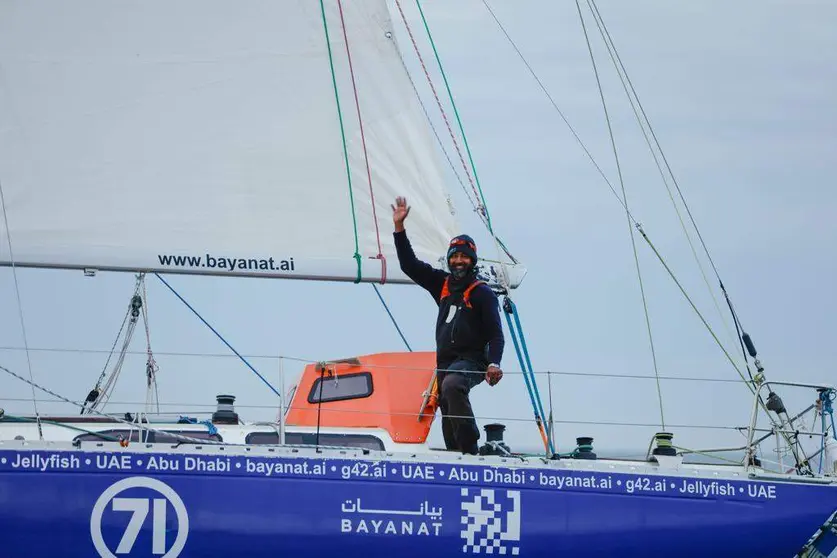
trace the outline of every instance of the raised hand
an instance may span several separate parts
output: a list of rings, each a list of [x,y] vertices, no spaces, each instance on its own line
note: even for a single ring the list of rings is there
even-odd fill
[[[393,212],[393,220],[396,232],[400,232],[404,231],[404,221],[409,214],[410,208],[407,204],[405,197],[397,197],[395,206],[391,205]]]

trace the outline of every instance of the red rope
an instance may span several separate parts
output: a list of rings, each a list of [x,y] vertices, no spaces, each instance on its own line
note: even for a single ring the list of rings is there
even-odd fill
[[[467,177],[476,197],[476,203],[484,212],[484,210],[479,202],[480,196],[476,188],[475,183],[470,174],[469,169],[455,136],[446,113],[442,105],[433,82],[418,48],[417,44],[403,11],[399,0],[394,0],[397,6],[410,38],[417,56],[437,103],[439,109],[452,140]]]
[[[355,101],[364,156],[372,206],[373,218],[375,229],[378,251],[376,258],[382,260],[382,277],[381,282],[385,284],[386,278],[386,260],[382,252],[379,228],[377,220],[375,201],[368,155],[360,107],[359,103],[359,99],[350,51],[349,43],[342,5],[342,0],[337,1],[339,10],[345,45]]]

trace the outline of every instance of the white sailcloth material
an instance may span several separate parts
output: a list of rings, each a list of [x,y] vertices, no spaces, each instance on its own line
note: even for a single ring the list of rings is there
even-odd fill
[[[142,0],[6,1],[0,3],[0,173],[15,263],[24,266],[137,270],[347,280],[357,279],[354,224],[336,100],[319,1]],[[391,282],[402,279],[392,243],[391,203],[400,194],[413,206],[408,221],[409,234],[418,257],[437,263],[451,237],[460,233],[451,210],[433,140],[395,48],[390,16],[384,0],[342,2],[359,99],[381,240]],[[326,15],[348,154],[363,280],[381,280],[381,269],[370,189],[340,16],[336,0],[326,0]],[[0,228],[0,264],[10,264],[5,225]]]

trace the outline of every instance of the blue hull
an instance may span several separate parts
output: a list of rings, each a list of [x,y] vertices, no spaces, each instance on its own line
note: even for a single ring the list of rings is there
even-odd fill
[[[593,556],[646,557],[651,555],[792,557],[837,508],[837,486],[687,476],[568,470],[542,467],[515,468],[512,461],[502,468],[442,462],[259,456],[244,454],[155,453],[124,451],[70,451],[0,450],[0,556],[167,556],[345,556],[380,557],[497,555],[502,556]]]

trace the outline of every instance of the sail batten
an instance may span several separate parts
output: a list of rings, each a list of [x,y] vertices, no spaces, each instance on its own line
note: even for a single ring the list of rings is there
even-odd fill
[[[4,78],[0,92],[0,168],[15,264],[25,266],[285,277],[298,270],[297,278],[357,280],[353,225],[356,221],[362,280],[380,276],[379,237],[394,281],[397,275],[389,205],[399,194],[411,201],[410,237],[418,257],[436,263],[451,237],[461,232],[452,213],[433,139],[398,54],[385,0],[343,3],[346,31],[350,42],[355,82],[349,72],[340,16],[334,0],[324,2],[334,64],[332,77],[319,2],[258,1],[198,0],[184,2],[79,0],[75,3],[10,1],[0,4],[0,64]],[[332,79],[336,82],[342,108],[354,208],[353,212]],[[353,94],[357,89],[373,186],[371,194]],[[210,267],[211,258],[247,263],[231,269]],[[164,264],[168,258],[199,258],[199,265]],[[10,265],[8,250],[0,249],[0,265]],[[294,261],[294,269],[271,269],[282,262]],[[0,229],[0,246],[7,244],[5,223]]]

